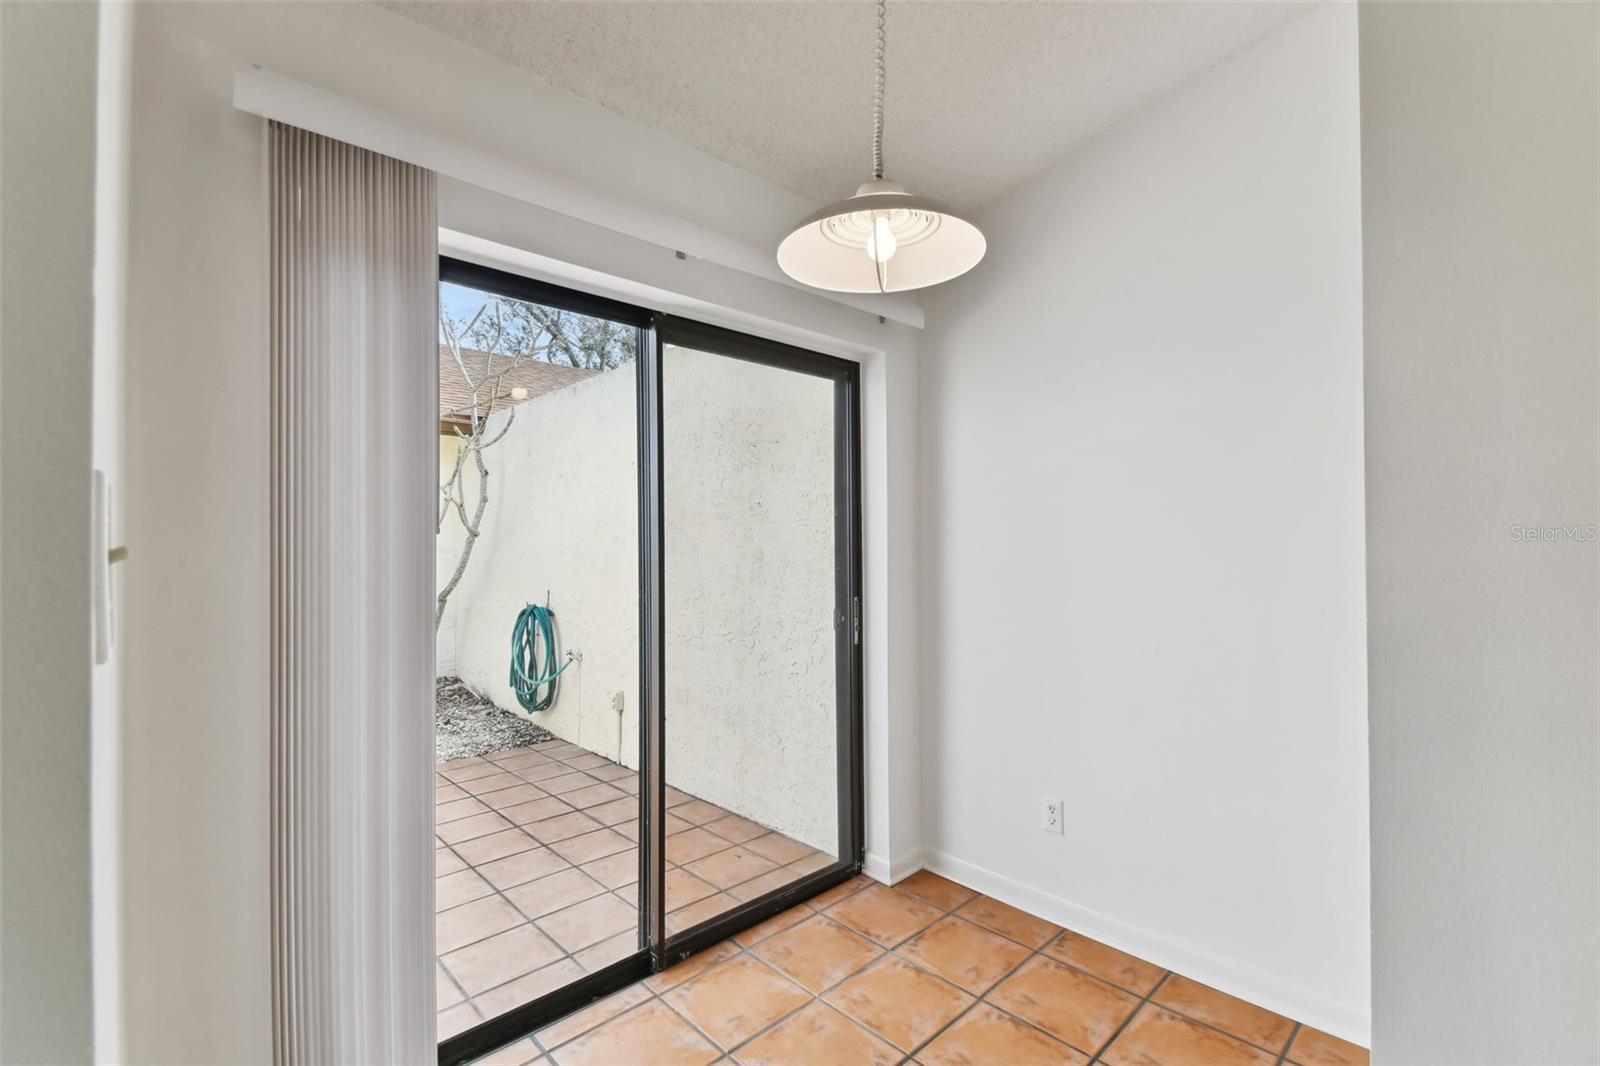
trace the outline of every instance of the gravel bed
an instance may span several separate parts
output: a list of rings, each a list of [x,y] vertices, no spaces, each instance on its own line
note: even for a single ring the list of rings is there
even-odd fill
[[[457,677],[436,678],[436,760],[440,762],[478,756],[497,751],[526,746],[554,738],[550,732],[519,716],[504,710],[473,692]]]

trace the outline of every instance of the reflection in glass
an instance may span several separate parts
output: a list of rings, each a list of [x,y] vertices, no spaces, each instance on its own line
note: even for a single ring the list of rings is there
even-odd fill
[[[839,855],[837,739],[834,383],[829,379],[670,345],[663,354],[663,425],[668,934],[677,933],[833,863]]]
[[[438,522],[437,863],[438,1030],[441,1041],[638,951],[639,701],[636,328],[445,282],[441,287],[439,378],[440,493]]]

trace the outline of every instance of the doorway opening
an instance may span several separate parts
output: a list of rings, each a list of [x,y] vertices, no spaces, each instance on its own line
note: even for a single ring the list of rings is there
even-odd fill
[[[436,930],[440,1061],[465,1061],[852,876],[862,865],[858,376],[855,363],[447,258],[440,268]]]

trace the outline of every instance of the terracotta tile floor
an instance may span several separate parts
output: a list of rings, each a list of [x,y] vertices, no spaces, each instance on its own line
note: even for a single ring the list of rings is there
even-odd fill
[[[747,1064],[992,1064],[1104,1063],[1108,1066],[1204,1066],[1208,1064],[1352,1066],[1368,1063],[1367,1051],[985,897],[927,871],[889,889],[861,876],[478,1061],[487,1064],[562,1066],[732,1062]]]
[[[436,782],[436,907],[438,1032],[441,1040],[632,953],[637,948],[638,780],[636,772],[563,740],[438,764]],[[831,863],[834,858],[696,797],[668,787],[668,932],[687,928]]]

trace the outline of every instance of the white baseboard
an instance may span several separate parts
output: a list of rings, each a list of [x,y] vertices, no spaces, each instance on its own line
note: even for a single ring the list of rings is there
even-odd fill
[[[863,872],[879,882],[891,885],[900,881],[926,866],[924,849],[918,847],[891,859],[887,859],[870,851],[865,854],[863,865]]]
[[[1292,985],[1247,963],[1216,956],[1187,943],[1145,930],[935,849],[929,850],[920,866],[1028,912],[1213,987],[1362,1046],[1370,1046],[1370,1007],[1333,1000],[1319,993]]]

